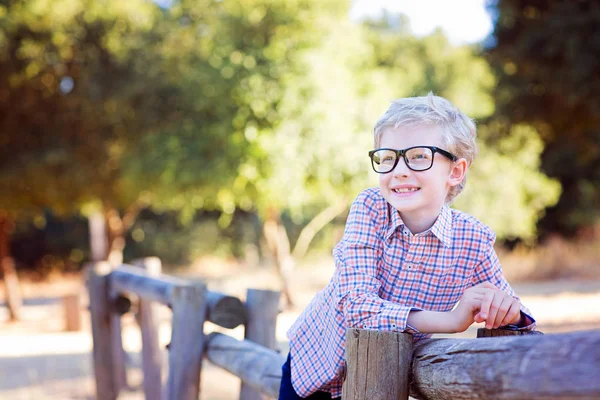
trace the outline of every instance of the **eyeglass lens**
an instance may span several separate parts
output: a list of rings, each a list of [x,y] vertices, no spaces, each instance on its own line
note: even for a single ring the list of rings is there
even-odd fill
[[[432,165],[433,159],[433,154],[432,150],[426,147],[416,147],[408,150],[403,154],[408,167],[411,169],[416,171],[429,169]],[[377,172],[383,173],[390,172],[396,165],[396,160],[398,155],[396,151],[383,149],[374,152],[372,157],[373,161],[373,165]]]

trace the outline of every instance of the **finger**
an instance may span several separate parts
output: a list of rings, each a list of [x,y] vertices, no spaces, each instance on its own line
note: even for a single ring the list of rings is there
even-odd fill
[[[480,312],[478,312],[474,317],[474,321],[478,323],[484,322],[485,320],[486,319],[482,317]]]
[[[462,297],[461,300],[461,301],[464,299],[468,299],[476,301],[481,301],[483,298],[485,294],[485,292],[480,293],[478,292],[465,292]]]
[[[488,291],[484,296],[481,302],[480,313],[482,318],[487,321],[490,316],[490,308],[494,298],[494,292],[492,291]]]
[[[501,305],[504,297],[499,295],[497,292],[493,294],[493,298],[490,304],[488,316],[486,319],[486,328],[491,329],[494,327],[495,321],[497,315]],[[487,294],[486,297],[487,299]]]
[[[494,321],[493,328],[496,329],[501,326],[511,307],[514,299],[509,296],[504,296],[501,301]]]
[[[504,325],[514,324],[516,319],[519,314],[520,316],[520,304],[518,301],[514,300],[512,303],[510,308],[500,326],[506,326]]]

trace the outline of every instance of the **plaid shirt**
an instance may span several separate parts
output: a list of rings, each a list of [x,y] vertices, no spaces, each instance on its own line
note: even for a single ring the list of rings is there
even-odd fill
[[[466,289],[487,280],[507,293],[517,298],[502,273],[500,264],[493,247],[495,235],[489,228],[470,215],[444,206],[434,225],[426,232],[413,235],[403,223],[399,213],[382,196],[378,188],[371,188],[362,192],[353,203],[347,221],[343,238],[333,250],[336,270],[328,285],[318,293],[287,333],[290,343],[292,384],[298,395],[305,397],[319,390],[330,392],[333,398],[340,397],[345,373],[344,350],[346,328],[357,328],[412,333],[416,341],[430,337],[407,324],[408,313],[412,310],[451,311]],[[535,329],[533,324],[521,329]]]

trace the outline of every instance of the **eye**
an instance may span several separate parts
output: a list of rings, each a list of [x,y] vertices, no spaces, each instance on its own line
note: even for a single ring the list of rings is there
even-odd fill
[[[422,161],[426,161],[431,160],[431,152],[419,149],[415,149],[414,151],[411,151],[408,155],[409,160],[417,162]]]

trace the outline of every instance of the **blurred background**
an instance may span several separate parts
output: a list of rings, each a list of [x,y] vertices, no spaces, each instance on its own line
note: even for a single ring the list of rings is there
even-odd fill
[[[212,286],[236,294],[249,287],[283,290],[280,340],[285,348],[285,328],[317,290],[324,286],[332,271],[331,249],[341,237],[349,205],[362,188],[378,185],[366,152],[372,148],[372,126],[394,98],[434,93],[447,98],[477,121],[480,154],[469,174],[469,183],[452,207],[474,214],[498,233],[497,249],[507,276],[547,332],[600,327],[600,19],[600,5],[597,1],[537,0],[390,1],[344,0],[0,0],[0,256],[3,285],[0,289],[0,398],[92,398],[89,322],[78,332],[64,333],[57,299],[83,290],[82,268],[89,261],[107,260],[116,265],[149,255],[159,257],[166,273],[203,278]],[[206,398],[229,398],[218,390]]]

